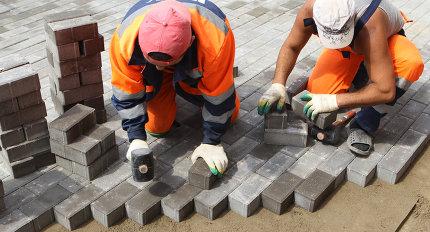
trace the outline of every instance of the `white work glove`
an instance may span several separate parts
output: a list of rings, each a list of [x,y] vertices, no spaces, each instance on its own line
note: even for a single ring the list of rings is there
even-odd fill
[[[316,94],[306,93],[299,98],[304,101],[308,101],[304,108],[304,112],[306,116],[312,120],[315,120],[316,116],[320,113],[322,113],[331,112],[339,109],[337,102],[336,95],[334,94]]]
[[[194,151],[191,157],[192,163],[195,163],[197,159],[199,157],[203,158],[209,167],[209,168],[214,175],[219,175],[224,173],[226,169],[228,164],[228,160],[225,152],[224,151],[223,147],[220,145],[200,144]]]
[[[277,111],[281,112],[283,109],[285,104],[286,98],[286,86],[278,83],[273,83],[267,91],[263,94],[258,103],[258,114],[263,115],[268,113],[275,102],[278,102],[276,107]]]
[[[149,149],[149,147],[146,141],[138,139],[134,139],[131,143],[127,152],[126,157],[131,163],[131,155],[132,151],[140,149]]]

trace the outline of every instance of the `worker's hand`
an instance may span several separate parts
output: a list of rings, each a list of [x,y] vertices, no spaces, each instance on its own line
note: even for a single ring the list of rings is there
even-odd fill
[[[263,115],[268,113],[275,102],[277,102],[277,108],[276,106],[277,111],[281,112],[283,109],[285,104],[286,98],[286,86],[278,83],[273,83],[270,88],[266,91],[260,99],[258,103],[258,114]]]
[[[224,151],[223,147],[220,145],[200,144],[194,151],[191,157],[192,162],[195,163],[195,162],[199,157],[203,158],[209,167],[210,171],[215,175],[222,175],[225,171],[227,167],[228,163],[228,160],[225,152]]]
[[[322,113],[331,112],[339,109],[337,102],[336,95],[334,94],[316,94],[306,93],[299,98],[304,101],[308,101],[304,108],[304,112],[306,116],[312,120],[315,120],[316,116],[320,113]]]
[[[126,157],[131,163],[131,155],[132,151],[140,149],[149,149],[149,147],[146,141],[138,139],[134,139],[131,143],[127,152]]]

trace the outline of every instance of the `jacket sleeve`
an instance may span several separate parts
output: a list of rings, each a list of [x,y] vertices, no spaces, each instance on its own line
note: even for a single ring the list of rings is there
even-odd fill
[[[233,68],[235,52],[235,44],[232,31],[229,29],[222,46],[217,56],[213,59],[204,61],[204,71],[202,80],[199,83],[198,87],[202,94],[204,99],[202,111],[203,121],[203,143],[216,145],[220,143],[222,134],[223,136],[231,121],[231,117],[235,109],[236,104],[240,104],[236,96],[233,75]]]
[[[111,99],[114,106],[122,119],[122,128],[127,131],[130,143],[134,139],[139,139],[146,140],[146,133],[144,127],[145,124],[148,120],[146,111],[145,94],[145,87],[143,83],[141,72],[142,68],[141,66],[128,65],[127,60],[122,56],[119,44],[118,34],[115,32],[111,40],[110,55],[110,59],[112,70],[112,85],[113,95]]]

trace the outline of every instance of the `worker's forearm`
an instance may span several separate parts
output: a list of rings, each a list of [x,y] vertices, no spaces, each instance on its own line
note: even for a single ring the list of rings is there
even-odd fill
[[[274,78],[272,82],[275,83],[279,83],[283,85],[285,85],[288,77],[293,69],[294,66],[296,62],[299,52],[292,49],[288,46],[289,45],[284,44],[281,49],[278,56],[275,72],[275,74]]]
[[[340,94],[337,95],[337,103],[340,108],[351,108],[365,106],[370,106],[387,103],[393,101],[395,94],[395,87],[393,92],[391,89],[389,91],[378,88],[376,84],[372,83],[356,92]]]

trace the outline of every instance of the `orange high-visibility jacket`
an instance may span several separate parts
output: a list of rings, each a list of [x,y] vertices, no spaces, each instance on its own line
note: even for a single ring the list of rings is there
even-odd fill
[[[233,77],[233,67],[235,52],[234,37],[228,21],[223,12],[212,2],[205,0],[179,0],[188,7],[192,20],[191,24],[193,33],[196,38],[193,44],[188,50],[182,61],[175,68],[174,79],[176,90],[200,96],[202,100],[203,132],[204,136],[203,143],[218,144],[228,125],[235,106],[236,96]],[[159,90],[162,80],[162,72],[157,70],[154,66],[145,60],[138,44],[138,33],[139,27],[147,11],[158,1],[142,0],[135,4],[127,13],[113,35],[110,48],[110,58],[112,69],[112,83],[113,93],[112,102],[122,119],[122,128],[128,132],[129,140],[138,139],[146,139],[144,126],[148,119],[146,112],[146,102],[155,96]]]

